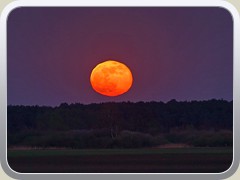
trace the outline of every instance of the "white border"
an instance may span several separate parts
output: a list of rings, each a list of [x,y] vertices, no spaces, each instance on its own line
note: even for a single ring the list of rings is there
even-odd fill
[[[240,79],[237,75],[237,69],[240,69],[240,60],[239,62],[240,53],[236,50],[240,45],[239,36],[240,30],[239,19],[239,15],[236,9],[228,2],[221,0],[202,0],[198,1],[190,0],[181,0],[181,3],[177,0],[166,0],[162,1],[156,0],[81,0],[58,0],[57,2],[44,0],[40,1],[36,0],[19,0],[13,2],[6,6],[1,15],[0,26],[1,33],[0,34],[0,65],[1,69],[0,74],[0,116],[6,125],[1,127],[6,136],[6,129],[7,106],[6,108],[7,100],[7,49],[6,45],[7,41],[6,36],[6,24],[8,16],[14,8],[23,7],[34,7],[38,6],[45,7],[69,7],[73,6],[88,7],[114,7],[118,6],[123,7],[194,7],[220,7],[226,9],[233,16],[234,32],[234,65],[233,74],[234,80],[233,84],[234,92],[233,91],[234,115],[233,121],[234,127],[233,132],[234,136],[233,138],[234,142],[233,147],[233,162],[229,169],[221,173],[173,173],[121,173],[121,175],[131,175],[138,179],[145,177],[140,175],[147,175],[151,174],[154,176],[149,176],[146,178],[150,179],[153,177],[158,178],[168,174],[171,179],[180,175],[179,180],[181,176],[185,179],[194,179],[189,175],[201,175],[199,179],[206,178],[202,175],[209,175],[208,178],[224,178],[228,177],[234,173],[238,166],[239,160],[239,155],[234,153],[239,151],[239,145],[235,143],[236,139],[240,140],[236,130],[240,123],[234,119],[240,119],[240,113],[237,113],[236,109],[237,105],[240,105],[239,97],[240,87]],[[41,180],[43,175],[70,175],[68,174],[78,175],[77,178],[93,175],[99,175],[103,176],[112,174],[116,180],[116,173],[19,173],[11,169],[7,163],[6,151],[7,144],[6,137],[2,137],[1,142],[5,142],[5,150],[1,149],[1,163],[5,172],[9,175],[13,177],[28,179],[32,179],[33,175],[38,175]],[[113,176],[105,176],[104,179],[112,179]],[[100,178],[95,176],[91,176],[90,179]],[[51,177],[51,179],[57,177],[57,179],[62,178],[59,176]],[[34,176],[35,180],[38,176]],[[195,180],[198,176],[194,176]],[[66,177],[70,179],[70,176]],[[6,162],[3,162],[4,159]]]

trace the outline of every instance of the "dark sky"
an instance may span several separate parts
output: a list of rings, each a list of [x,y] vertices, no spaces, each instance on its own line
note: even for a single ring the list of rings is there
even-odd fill
[[[29,105],[58,105],[63,102],[72,103],[85,103],[113,101],[167,101],[174,99],[181,101],[188,100],[205,100],[214,98],[232,100],[233,96],[233,25],[232,18],[227,10],[220,8],[118,8],[18,8],[11,13],[8,19],[8,56],[7,63],[8,77],[7,81],[8,95],[8,104]],[[116,60],[126,64],[132,71],[134,79],[133,85],[129,92],[117,97],[106,97],[95,92],[91,87],[89,79],[91,71],[97,64],[108,59]]]

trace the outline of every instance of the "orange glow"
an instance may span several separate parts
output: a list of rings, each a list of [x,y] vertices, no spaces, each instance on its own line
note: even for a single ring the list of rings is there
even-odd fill
[[[133,79],[132,74],[130,70],[127,66],[122,63],[113,60],[109,60],[99,64],[93,69],[90,77],[90,81],[92,86],[95,91],[103,95],[110,96],[117,96],[122,94],[128,91],[132,85]]]

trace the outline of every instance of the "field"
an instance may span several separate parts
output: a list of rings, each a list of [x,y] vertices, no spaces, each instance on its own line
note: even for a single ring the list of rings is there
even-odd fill
[[[8,150],[8,163],[13,170],[24,173],[217,173],[225,171],[230,167],[232,160],[232,148],[164,148],[160,149],[100,149],[78,150],[71,150],[67,149],[59,150],[51,150],[47,149],[37,150]]]

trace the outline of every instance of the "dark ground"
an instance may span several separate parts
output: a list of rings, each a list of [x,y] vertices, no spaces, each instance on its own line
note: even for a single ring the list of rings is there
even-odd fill
[[[8,163],[13,170],[23,173],[219,173],[228,169],[232,162],[232,147],[227,148],[193,148],[149,149],[113,149],[91,150],[8,150]]]

